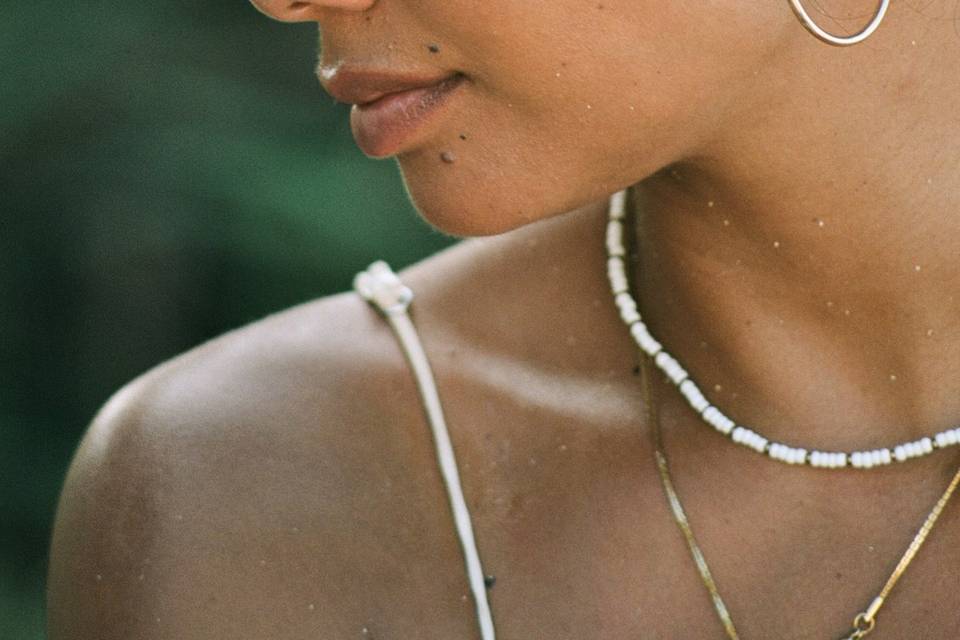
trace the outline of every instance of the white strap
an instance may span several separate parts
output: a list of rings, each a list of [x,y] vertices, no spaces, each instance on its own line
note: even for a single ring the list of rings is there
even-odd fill
[[[377,261],[354,278],[354,288],[364,298],[382,312],[392,327],[399,340],[414,373],[434,438],[440,470],[446,487],[465,561],[469,581],[475,602],[482,640],[495,640],[494,626],[487,598],[486,587],[469,513],[463,494],[457,465],[432,372],[414,325],[407,312],[414,293],[404,285],[385,262]]]

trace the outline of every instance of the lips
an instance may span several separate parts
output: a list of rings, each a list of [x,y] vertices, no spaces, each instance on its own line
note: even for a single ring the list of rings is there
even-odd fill
[[[465,80],[463,74],[408,74],[361,70],[341,67],[333,73],[320,75],[325,89],[338,101],[354,105],[351,111],[351,127],[357,144],[366,155],[373,157],[385,157],[397,154],[416,143],[418,133],[424,131],[428,123],[436,118],[448,99]]]

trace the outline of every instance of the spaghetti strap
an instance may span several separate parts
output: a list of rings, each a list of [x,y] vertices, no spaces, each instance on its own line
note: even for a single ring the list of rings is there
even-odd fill
[[[414,324],[407,311],[413,299],[413,292],[402,283],[386,262],[376,261],[367,270],[357,274],[354,280],[354,290],[380,311],[389,323],[398,339],[414,374],[432,433],[441,472],[446,488],[453,515],[455,527],[460,540],[470,586],[474,599],[482,640],[495,640],[494,626],[487,597],[486,586],[469,513],[463,494],[457,465],[433,376]]]

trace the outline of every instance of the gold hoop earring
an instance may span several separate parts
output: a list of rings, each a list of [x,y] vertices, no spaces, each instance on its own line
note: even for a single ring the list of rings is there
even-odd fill
[[[800,0],[789,0],[792,9],[807,30],[823,42],[836,46],[847,46],[856,44],[868,38],[877,28],[883,20],[891,0],[881,0],[880,5],[873,19],[863,30],[851,36],[837,36],[827,32],[817,25],[804,8]]]

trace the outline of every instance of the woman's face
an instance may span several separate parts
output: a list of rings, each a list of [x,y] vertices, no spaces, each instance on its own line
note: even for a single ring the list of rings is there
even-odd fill
[[[321,35],[319,74],[326,87],[350,92],[352,71],[373,71],[441,78],[461,74],[465,80],[414,126],[392,127],[390,122],[353,111],[354,131],[371,155],[395,155],[416,208],[434,226],[454,235],[483,235],[497,233],[588,204],[644,178],[668,164],[708,152],[718,133],[763,92],[755,80],[756,69],[769,65],[784,41],[800,30],[785,2],[745,3],[738,0],[396,0],[332,0],[308,2],[253,0],[260,10],[281,20],[318,22]]]

